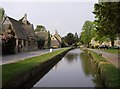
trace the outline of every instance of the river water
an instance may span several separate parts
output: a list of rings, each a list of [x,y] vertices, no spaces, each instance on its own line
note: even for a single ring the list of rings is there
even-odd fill
[[[95,88],[93,87],[98,87],[102,86],[102,82],[99,74],[97,70],[96,69],[96,68],[88,54],[86,52],[82,51],[78,48],[79,49],[75,49],[68,52],[53,68],[32,87],[91,87]]]

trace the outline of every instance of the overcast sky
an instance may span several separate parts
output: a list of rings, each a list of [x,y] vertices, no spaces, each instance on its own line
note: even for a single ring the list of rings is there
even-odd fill
[[[56,29],[60,35],[63,36],[68,35],[66,34],[70,32],[73,33],[77,32],[79,34],[83,25],[86,20],[90,20],[93,21],[94,19],[94,15],[92,13],[93,9],[94,11],[94,6],[95,2],[4,2],[1,4],[5,11],[6,15],[11,17],[17,20],[23,17],[25,13],[27,14],[29,22],[33,24],[35,29],[36,27],[36,25],[39,24],[45,26],[53,35],[55,32]]]

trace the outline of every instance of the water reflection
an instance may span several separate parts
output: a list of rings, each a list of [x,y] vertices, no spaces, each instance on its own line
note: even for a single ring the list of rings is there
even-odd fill
[[[85,74],[87,75],[85,76],[89,76],[91,73],[93,77],[92,80],[95,84],[95,87],[104,87],[103,81],[101,80],[101,76],[98,71],[95,64],[94,63],[90,57],[87,52],[84,52],[80,53],[80,58],[82,63],[81,63]]]
[[[94,64],[91,59],[87,53],[82,51],[79,49],[76,49],[72,50],[66,54],[58,64],[55,64],[55,66],[41,79],[33,86],[35,87],[96,87],[103,86],[101,81],[100,76]]]
[[[74,53],[70,53],[65,56],[65,57],[69,63],[71,63],[75,60],[77,60],[77,57],[78,55]]]
[[[88,54],[84,52],[80,53],[80,57],[79,55],[80,58],[79,59],[81,60],[81,64],[83,68],[83,70],[87,77],[88,76],[91,74],[91,62],[90,58]]]

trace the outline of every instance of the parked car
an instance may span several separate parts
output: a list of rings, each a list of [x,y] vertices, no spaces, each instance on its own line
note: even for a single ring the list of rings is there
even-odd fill
[[[106,45],[103,45],[99,46],[99,49],[108,49],[108,46]]]

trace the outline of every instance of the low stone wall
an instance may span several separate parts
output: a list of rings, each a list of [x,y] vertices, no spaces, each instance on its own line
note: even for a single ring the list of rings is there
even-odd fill
[[[103,66],[107,65],[111,65],[112,64],[106,61],[100,61],[94,58],[92,54],[89,52],[88,53],[89,55],[92,59],[95,65],[96,65],[96,69],[98,70],[101,75],[101,77],[103,81],[106,88],[106,89],[119,89],[120,87],[118,88],[118,84],[117,86],[112,86],[112,85],[109,80],[108,77],[108,76],[110,76],[105,74],[106,70]],[[103,55],[98,55],[101,56]]]
[[[19,75],[16,75],[13,79],[9,81],[4,84],[3,83],[3,88],[4,88],[8,87],[6,88],[12,87],[16,88],[21,87],[26,87],[24,86],[27,81],[31,80],[32,77],[36,77],[37,74],[39,74],[43,75],[44,70],[46,69],[50,70],[56,63],[60,61],[65,54],[73,48],[69,49],[60,54],[57,55],[49,60],[38,65],[33,68],[32,68],[29,70]]]

